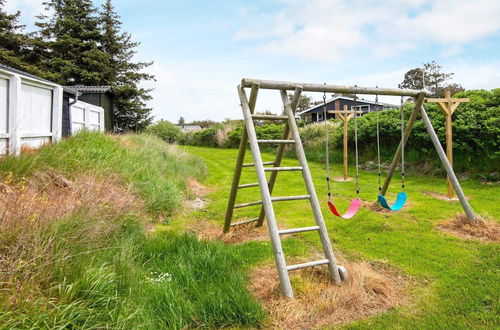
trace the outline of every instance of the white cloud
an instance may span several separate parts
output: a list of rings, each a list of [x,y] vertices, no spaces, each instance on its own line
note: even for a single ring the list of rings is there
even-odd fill
[[[291,0],[281,0],[285,7],[274,14],[253,12],[253,15],[246,13],[248,25],[235,33],[235,39],[250,39],[260,41],[259,51],[266,53],[292,55],[310,60],[332,62],[342,58],[351,56],[357,52],[370,50],[375,56],[387,56],[417,47],[419,43],[440,45],[452,52],[460,51],[460,46],[488,37],[500,30],[500,1],[482,0],[471,1],[465,0],[450,1],[442,0],[433,1],[427,0],[404,1],[396,0],[376,1],[318,0],[303,1]]]

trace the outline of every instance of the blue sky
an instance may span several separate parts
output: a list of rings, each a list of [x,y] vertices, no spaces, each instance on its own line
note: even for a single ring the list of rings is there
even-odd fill
[[[489,0],[463,1],[424,0],[348,1],[337,0],[215,1],[159,1],[115,0],[115,6],[124,23],[124,29],[132,34],[134,39],[141,42],[138,59],[156,61],[148,71],[156,75],[157,81],[147,86],[155,88],[151,104],[156,119],[166,119],[176,122],[181,115],[187,120],[206,119],[242,118],[235,87],[243,77],[293,81],[372,86],[396,87],[407,70],[435,60],[443,66],[443,71],[455,73],[454,81],[468,88],[500,88],[500,1]],[[22,22],[31,27],[35,15],[41,11],[41,0],[7,0],[7,10],[20,9],[23,13]],[[280,99],[277,92],[262,92],[256,110],[280,111]],[[385,102],[398,102],[394,99],[384,98]],[[103,1],[94,1],[98,6]],[[312,95],[316,100],[321,95]]]

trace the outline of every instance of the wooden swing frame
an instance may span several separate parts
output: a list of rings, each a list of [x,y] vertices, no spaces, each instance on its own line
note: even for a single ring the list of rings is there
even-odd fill
[[[266,80],[247,78],[241,80],[240,88],[251,88],[256,85],[261,89],[284,91],[293,91],[298,88],[305,92],[316,92],[377,95],[402,96],[413,97],[415,100],[415,106],[405,126],[404,137],[400,143],[395,153],[391,163],[381,191],[381,195],[385,195],[393,176],[395,169],[399,162],[404,143],[406,145],[418,115],[420,113],[427,131],[449,179],[458,197],[462,207],[469,221],[474,222],[478,220],[465,195],[434,129],[423,105],[424,99],[428,96],[426,91],[394,88],[365,87],[307,83]],[[225,222],[225,233],[229,230],[236,197],[237,183],[233,179],[233,185],[228,204]],[[260,226],[263,224],[264,212],[263,207],[256,226]],[[275,177],[272,177],[270,185],[274,185]],[[255,104],[256,100],[252,99],[250,103]],[[243,158],[239,162],[243,163]]]

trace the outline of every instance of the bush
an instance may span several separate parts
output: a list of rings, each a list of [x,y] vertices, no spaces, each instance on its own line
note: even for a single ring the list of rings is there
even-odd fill
[[[167,121],[161,120],[153,125],[148,127],[147,132],[157,136],[163,140],[169,143],[176,143],[181,139],[182,133],[181,129],[177,126]]]
[[[468,103],[463,103],[453,116],[453,132],[454,166],[457,171],[471,170],[494,171],[499,171],[500,152],[498,150],[500,135],[500,89],[495,89],[491,91],[481,90],[474,90],[458,93],[454,97],[462,98],[467,97],[472,101]],[[419,115],[415,124],[406,148],[408,163],[428,162],[440,167],[436,152],[423,123]],[[401,139],[400,116],[399,109],[379,111],[379,119],[381,154],[385,161],[390,160],[394,153]],[[376,113],[368,113],[358,119],[358,146],[361,159],[366,161],[376,159]],[[306,127],[301,129],[301,134],[304,138],[306,151],[311,160],[324,161],[324,133],[315,135],[315,129]],[[445,144],[445,122],[444,117],[436,104],[424,104],[425,109],[444,148]],[[343,145],[343,133],[340,127],[331,131],[331,147],[334,151],[332,159],[340,161],[341,157],[337,157]],[[354,148],[354,127],[355,121],[351,120],[348,127],[349,147],[352,156]],[[405,121],[409,118],[414,106],[410,103],[404,106]]]

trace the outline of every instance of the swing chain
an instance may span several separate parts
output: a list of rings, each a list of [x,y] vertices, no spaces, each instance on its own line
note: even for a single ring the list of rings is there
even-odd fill
[[[400,112],[401,120],[401,171],[402,179],[401,183],[402,187],[402,191],[404,191],[405,187],[405,142],[404,133],[405,129],[404,120],[404,103],[403,96],[401,96]]]
[[[377,150],[378,170],[378,186],[379,192],[380,194],[382,190],[381,183],[381,167],[380,146],[380,142],[379,121],[379,106],[378,95],[376,95],[375,100],[376,121],[376,130],[377,146]]]
[[[357,107],[358,109],[357,100],[357,94],[354,94],[354,117],[355,121],[354,125],[355,141],[355,156],[356,176],[355,175],[356,191],[358,198],[360,193],[359,182],[359,167],[358,146],[358,133],[357,112]],[[357,85],[354,86],[357,87]]]
[[[331,193],[330,174],[329,153],[329,146],[328,127],[327,116],[326,95],[326,90],[323,95],[323,108],[325,127],[325,148],[326,156],[325,154],[326,166],[326,173],[327,191],[328,201],[331,201]],[[326,83],[323,84],[326,85]]]

